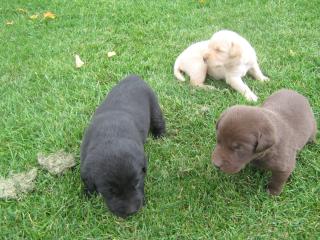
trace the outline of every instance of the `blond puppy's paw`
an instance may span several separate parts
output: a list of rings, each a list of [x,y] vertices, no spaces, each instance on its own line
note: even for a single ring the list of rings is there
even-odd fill
[[[270,81],[270,79],[266,76],[262,75],[260,79],[259,80],[263,82],[266,81]]]
[[[205,85],[205,89],[210,90],[214,90],[217,89],[213,86],[209,85]]]
[[[245,95],[244,95],[247,100],[250,101],[256,102],[258,99],[258,97],[252,92],[246,92]]]

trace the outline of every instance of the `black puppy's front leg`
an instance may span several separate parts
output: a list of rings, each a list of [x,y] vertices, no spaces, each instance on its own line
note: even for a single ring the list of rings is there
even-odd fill
[[[153,94],[151,104],[151,126],[150,126],[152,134],[155,138],[163,137],[166,131],[165,126],[165,121],[160,107],[157,101],[155,96]]]
[[[91,195],[92,195],[96,192],[96,188],[94,183],[89,179],[85,177],[82,177],[82,179],[84,183],[84,190],[83,188],[84,193],[87,197],[91,197]]]

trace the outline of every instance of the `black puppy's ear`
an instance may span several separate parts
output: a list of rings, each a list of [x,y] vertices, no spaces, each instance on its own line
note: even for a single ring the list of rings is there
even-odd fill
[[[149,159],[149,155],[145,156],[144,157],[144,163],[142,169],[143,173],[145,173],[146,175],[147,169],[147,164]]]
[[[270,148],[275,144],[276,140],[275,132],[273,127],[271,126],[265,126],[259,133],[257,140],[255,151],[256,153],[262,152]]]

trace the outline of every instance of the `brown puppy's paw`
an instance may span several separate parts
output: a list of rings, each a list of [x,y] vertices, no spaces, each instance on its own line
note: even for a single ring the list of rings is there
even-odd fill
[[[277,196],[280,195],[280,194],[282,191],[283,190],[276,187],[274,187],[270,185],[268,185],[267,188],[267,193],[273,196]]]

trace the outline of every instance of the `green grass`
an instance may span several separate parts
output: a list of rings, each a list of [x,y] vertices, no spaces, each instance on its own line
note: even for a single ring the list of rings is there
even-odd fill
[[[157,93],[167,121],[168,135],[162,140],[147,139],[146,150],[149,156],[148,175],[146,181],[147,205],[137,214],[125,220],[112,216],[107,210],[101,198],[97,197],[88,200],[83,197],[78,165],[61,177],[55,177],[41,169],[36,182],[36,190],[20,200],[0,200],[0,239],[221,239],[320,239],[320,173],[320,144],[307,145],[299,155],[297,166],[289,182],[280,197],[269,197],[264,189],[270,174],[248,167],[237,175],[228,176],[211,167],[210,155],[215,143],[215,132],[214,123],[224,109],[235,104],[247,104],[244,98],[224,84],[209,80],[209,84],[216,86],[217,90],[208,91],[192,89],[188,84],[179,84],[172,74],[172,66],[178,54],[193,42],[209,38],[213,32],[225,28],[236,31],[249,40],[256,50],[262,70],[272,79],[267,83],[260,83],[249,78],[244,79],[259,97],[259,104],[276,89],[291,88],[308,97],[314,110],[316,118],[320,120],[320,41],[320,2],[315,0],[309,1],[206,1],[203,5],[197,1],[137,1],[92,1],[2,0],[0,8],[0,175],[7,176],[11,172],[21,172],[37,165],[36,156],[38,152],[50,153],[62,149],[75,154],[79,164],[79,148],[83,132],[95,108],[114,85],[129,73],[136,73],[145,79]],[[58,17],[50,21],[28,19],[31,14],[42,14],[47,11],[53,11]],[[80,70],[74,67],[74,54],[79,54],[86,63]],[[105,55],[109,51],[116,51],[117,55],[110,59]],[[204,113],[198,110],[204,105],[210,110]],[[27,13],[18,12],[18,8],[27,9]],[[13,25],[7,25],[6,21],[13,21]]]

